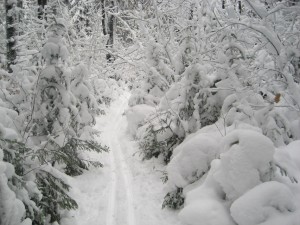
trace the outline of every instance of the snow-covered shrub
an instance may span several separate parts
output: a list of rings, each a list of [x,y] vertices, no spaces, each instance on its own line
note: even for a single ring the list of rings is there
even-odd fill
[[[230,126],[241,122],[249,124],[261,128],[264,135],[271,139],[276,146],[281,146],[290,143],[294,138],[298,138],[292,128],[292,124],[298,124],[294,114],[296,114],[284,109],[279,108],[287,103],[287,101],[283,100],[280,102],[275,102],[277,96],[272,96],[271,92],[266,92],[271,96],[269,102],[266,102],[266,94],[259,94],[250,90],[243,93],[237,93],[229,95],[224,101],[221,112],[221,115],[224,115],[223,120],[224,127]],[[299,130],[295,126],[294,130]]]
[[[144,104],[155,107],[156,106],[159,104],[160,98],[154,96],[149,93],[148,93],[144,91],[140,88],[137,88],[133,90],[129,100],[128,105],[132,107],[133,106],[141,104]]]
[[[95,92],[95,97],[98,103],[98,104],[102,106],[99,110],[98,114],[105,113],[104,109],[105,107],[110,105],[110,104],[113,99],[113,91],[114,89],[109,86],[108,82],[103,79],[101,79],[97,78],[99,79],[94,79],[92,83],[94,94]]]
[[[233,131],[224,137],[222,145],[223,145],[223,152],[220,157],[220,163],[219,167],[215,172],[213,176],[222,188],[225,194],[227,200],[233,201],[248,191],[262,182],[269,181],[273,178],[274,167],[273,163],[274,147],[270,139],[269,139],[258,132],[249,130],[238,130]]]
[[[69,186],[65,183],[65,179],[56,176],[54,172],[50,172],[45,169],[46,166],[40,168],[39,160],[44,162],[39,153],[32,148],[28,148],[24,143],[20,142],[20,135],[16,132],[16,128],[12,120],[16,118],[16,112],[1,106],[0,109],[2,117],[1,118],[5,120],[0,121],[0,156],[1,154],[0,167],[2,168],[0,177],[1,177],[0,201],[3,206],[0,206],[1,216],[1,224],[32,224],[44,224],[50,221],[59,221],[60,217],[59,208],[71,209],[75,209],[77,206],[76,202],[71,198],[67,194]],[[56,171],[53,167],[52,170]]]
[[[34,216],[39,214],[39,210],[36,204],[40,199],[40,192],[37,188],[36,184],[31,180],[29,180],[24,177],[25,171],[25,154],[28,154],[29,149],[25,147],[25,145],[17,141],[20,136],[16,130],[14,122],[17,116],[17,112],[7,107],[9,106],[0,97],[0,112],[1,116],[0,121],[0,224],[15,225],[30,225]]]
[[[167,167],[168,181],[168,185],[171,187],[178,187],[183,188],[192,183],[200,179],[209,170],[211,161],[219,157],[221,148],[220,139],[216,134],[212,135],[203,133],[196,133],[188,138],[182,143],[174,149],[172,159]]]
[[[32,221],[26,216],[26,212],[25,207],[22,201],[16,197],[16,192],[19,188],[11,185],[13,184],[9,180],[13,179],[13,176],[15,176],[14,166],[12,164],[3,161],[4,154],[2,149],[0,149],[0,224],[13,225],[31,225]],[[12,188],[15,189],[16,190],[12,190]]]
[[[216,159],[212,161],[210,169],[206,177],[202,178],[205,180],[201,183],[198,183],[195,188],[189,191],[185,195],[185,203],[184,207],[179,214],[179,218],[185,223],[191,225],[208,225],[206,224],[215,225],[235,225],[229,213],[228,205],[225,200],[225,194],[220,186],[213,177],[213,175],[219,167],[220,161]]]
[[[128,123],[128,127],[127,128],[129,132],[130,135],[134,138],[136,137],[138,128],[144,123],[145,118],[155,113],[155,108],[145,104],[139,104],[131,107],[125,112]]]
[[[175,188],[177,189],[169,192],[168,192],[164,198],[164,203],[163,201],[162,208],[163,208],[167,207],[173,209],[178,209],[182,208],[184,203],[183,188]]]
[[[145,132],[141,136],[140,147],[146,156],[145,158],[150,158],[153,156],[163,155],[166,162],[168,162],[172,154],[173,149],[179,144],[180,144],[186,135],[190,133],[195,132],[202,126],[210,125],[217,121],[221,108],[221,103],[216,95],[215,95],[208,89],[214,85],[215,77],[209,74],[211,68],[198,64],[189,66],[185,71],[183,79],[173,84],[160,101],[159,107],[156,115],[146,119],[146,124],[139,130]]]
[[[295,197],[292,191],[286,183],[276,175],[276,167],[281,168],[289,174],[291,178],[296,167],[289,166],[292,162],[291,158],[284,156],[285,153],[276,152],[272,141],[254,129],[243,129],[236,129],[230,132],[223,138],[220,145],[221,149],[219,158],[212,160],[206,176],[202,176],[199,181],[184,187],[183,191],[185,198],[184,208],[179,215],[183,222],[193,225],[204,224],[214,224],[212,225],[225,224],[231,225],[238,224],[280,224],[290,220],[287,224],[291,224],[295,223],[297,217]],[[170,174],[174,171],[168,171]],[[278,223],[274,221],[282,221]]]
[[[300,144],[300,140],[299,140],[291,142],[289,145],[288,145],[284,147],[280,148],[281,152],[289,155],[286,157],[292,159],[294,163],[293,163],[300,171],[300,150],[299,148]],[[292,164],[288,161],[290,160],[286,160],[286,165],[290,165]],[[275,154],[275,160],[277,155],[278,154]],[[278,161],[282,161],[280,160],[278,159]]]
[[[180,126],[176,124],[177,120],[169,110],[164,112],[159,112],[145,119],[146,122],[145,125],[141,126],[138,131],[140,139],[139,144],[140,149],[141,149],[145,159],[149,159],[153,157],[157,157],[161,155],[165,163],[168,163],[173,153],[173,149],[182,142],[183,138],[182,133],[180,130]]]
[[[32,220],[28,219],[34,215],[26,215],[31,212],[32,214],[38,210],[34,202],[32,202],[26,189],[24,183],[26,183],[21,176],[23,171],[23,167],[20,155],[22,153],[22,148],[17,148],[13,145],[18,135],[14,128],[12,130],[13,121],[9,114],[14,115],[15,112],[4,107],[1,99],[0,98],[1,103],[0,110],[1,115],[0,128],[0,224],[15,225],[30,225]],[[26,204],[27,210],[25,207]]]
[[[247,192],[233,203],[230,208],[230,212],[232,217],[237,224],[242,225],[246,225],[263,224],[268,225],[286,223],[288,225],[286,216],[291,215],[295,210],[295,204],[294,197],[290,189],[285,185],[281,183],[275,181],[271,181],[260,184]]]
[[[202,176],[206,175],[210,168],[210,164],[212,160],[218,158],[220,154],[221,148],[220,142],[221,138],[219,134],[207,134],[199,132],[191,135],[179,145],[174,149],[172,158],[170,162],[167,167],[167,171],[168,183],[167,181],[168,192],[165,197],[164,201],[163,206],[174,207],[174,203],[177,208],[184,207],[178,204],[178,202],[182,204],[184,203],[184,196],[182,193],[182,189],[191,184],[197,181],[202,178]],[[181,190],[180,195],[177,194],[179,189]],[[179,199],[175,198],[179,196]]]

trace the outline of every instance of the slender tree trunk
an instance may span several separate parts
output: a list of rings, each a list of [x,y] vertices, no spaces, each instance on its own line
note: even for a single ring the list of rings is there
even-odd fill
[[[101,8],[102,20],[102,24],[103,34],[105,35],[107,34],[106,25],[106,20],[105,5],[105,0],[101,0]]]
[[[106,48],[112,48],[114,43],[114,33],[115,19],[113,15],[107,13],[106,10],[106,0],[101,0],[101,4],[102,22],[102,27],[103,33],[104,35],[108,35],[108,39],[106,44]],[[114,12],[115,8],[115,1],[113,0],[109,0],[108,5],[109,3],[109,8],[110,12]],[[108,62],[112,62],[114,61],[114,57],[112,54],[108,53],[106,54],[106,58]]]
[[[108,18],[108,23],[107,25],[109,38],[107,44],[110,47],[112,47],[114,42],[114,17],[113,15],[109,15]],[[114,6],[114,1],[111,1],[110,3],[110,7],[113,12]]]
[[[108,39],[107,44],[107,48],[112,48],[114,43],[114,24],[115,19],[113,15],[108,15],[107,29]],[[114,56],[109,53],[106,56],[108,62],[113,62],[114,60]],[[115,4],[113,0],[111,0],[109,5],[111,12],[114,12]]]
[[[242,5],[241,1],[238,1],[238,6],[239,12],[241,15],[242,11]]]
[[[39,19],[43,19],[44,17],[44,13],[45,15],[44,9],[47,4],[47,0],[38,0],[38,7],[39,5],[38,12],[38,17]]]
[[[16,49],[16,38],[17,32],[16,28],[17,20],[16,9],[17,5],[15,3],[11,3],[7,0],[5,0],[6,23],[6,34],[7,46],[6,50],[7,64],[7,68],[9,72],[12,72],[12,65],[14,65],[16,61],[17,54]]]

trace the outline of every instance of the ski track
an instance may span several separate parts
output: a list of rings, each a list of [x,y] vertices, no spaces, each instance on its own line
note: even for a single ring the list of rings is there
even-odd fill
[[[73,218],[76,222],[63,223],[62,225],[168,225],[182,225],[178,220],[177,214],[178,212],[164,209],[162,211],[161,206],[165,193],[163,190],[164,186],[160,179],[161,173],[165,168],[157,159],[142,161],[138,148],[137,143],[131,140],[127,133],[127,120],[123,113],[126,110],[130,93],[123,93],[110,107],[106,115],[98,117],[95,129],[100,130],[100,136],[97,140],[103,145],[107,145],[110,149],[109,153],[86,152],[86,157],[103,162],[104,168],[91,168],[83,174],[74,178],[70,178],[72,189],[71,196],[77,201],[79,206],[78,210],[74,212]]]
[[[108,208],[106,220],[106,225],[118,225],[120,224],[135,225],[135,215],[133,203],[132,186],[132,176],[129,168],[124,158],[120,143],[122,140],[120,137],[120,131],[122,131],[121,122],[122,118],[121,114],[122,114],[127,103],[128,96],[122,96],[122,103],[116,111],[109,118],[110,121],[113,121],[109,129],[105,133],[103,140],[108,140],[108,145],[110,148],[111,177],[110,192],[109,197]],[[125,189],[125,199],[123,199],[122,196]]]

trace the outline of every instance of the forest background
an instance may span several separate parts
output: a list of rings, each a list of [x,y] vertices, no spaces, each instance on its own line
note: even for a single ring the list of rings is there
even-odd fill
[[[0,2],[0,168],[0,224],[60,224],[70,211],[77,208],[77,202],[68,195],[69,187],[66,177],[80,175],[91,166],[102,167],[102,163],[85,158],[84,151],[108,152],[109,148],[93,139],[99,132],[93,128],[97,116],[104,115],[111,102],[118,98],[118,89],[132,90],[127,113],[129,134],[138,142],[144,160],[159,156],[166,165],[164,180],[169,188],[162,206],[181,210],[181,219],[187,223],[193,224],[192,208],[202,209],[201,219],[211,209],[194,202],[209,198],[212,207],[219,210],[220,220],[230,224],[261,224],[261,218],[255,213],[248,217],[240,215],[239,211],[270,204],[280,212],[263,220],[273,219],[291,213],[291,225],[299,208],[292,196],[299,196],[299,188],[295,188],[299,178],[299,151],[294,150],[300,146],[300,4],[298,0],[206,0],[123,0],[64,1],[60,0],[6,0]],[[269,194],[263,202],[245,203],[249,197],[280,192],[284,196],[277,201]],[[199,182],[194,192],[185,191],[186,186]],[[252,190],[249,196],[244,194]]]

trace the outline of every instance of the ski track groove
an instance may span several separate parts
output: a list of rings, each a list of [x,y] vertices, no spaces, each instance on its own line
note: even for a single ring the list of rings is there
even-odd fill
[[[122,96],[123,100],[118,108],[117,112],[111,115],[110,121],[112,121],[110,128],[106,133],[105,138],[109,144],[110,150],[111,177],[110,191],[108,201],[108,208],[106,216],[106,225],[135,225],[135,213],[132,190],[132,175],[124,156],[121,145],[122,141],[122,131],[121,127],[122,121],[122,114],[127,104],[127,100],[128,96]],[[125,190],[125,198],[126,204],[122,203],[122,199],[118,200],[118,194],[123,193]],[[124,218],[120,217],[122,216],[121,212],[125,212]],[[121,185],[123,182],[124,186]]]

